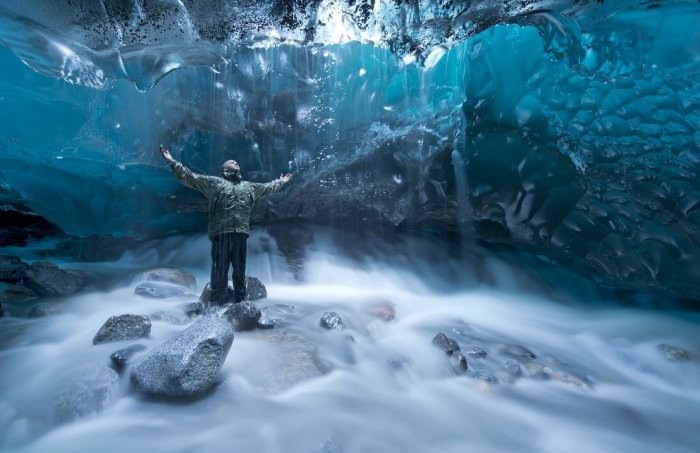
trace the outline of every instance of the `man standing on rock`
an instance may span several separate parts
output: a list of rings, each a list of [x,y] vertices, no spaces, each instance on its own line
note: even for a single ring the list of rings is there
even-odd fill
[[[211,249],[212,264],[210,281],[211,297],[210,301],[215,304],[222,304],[228,301],[227,287],[229,267],[233,265],[234,303],[242,302],[246,296],[245,272],[246,266],[246,244],[250,229],[250,220],[253,207],[256,200],[278,191],[291,181],[292,174],[281,175],[280,178],[267,183],[257,183],[242,180],[239,165],[235,160],[228,160],[222,164],[222,177],[196,174],[181,163],[172,158],[170,152],[161,145],[160,152],[171,168],[177,181],[186,186],[198,190],[208,198],[208,234],[212,244]]]

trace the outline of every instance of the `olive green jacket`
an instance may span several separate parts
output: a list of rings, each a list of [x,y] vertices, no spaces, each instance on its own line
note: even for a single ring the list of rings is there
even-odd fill
[[[208,198],[208,214],[209,218],[208,233],[210,238],[223,233],[241,233],[250,234],[250,220],[253,207],[256,200],[280,190],[286,184],[280,178],[267,183],[258,183],[246,181],[242,181],[235,183],[220,177],[196,174],[181,163],[173,160],[170,166],[177,181],[186,186],[198,190]]]

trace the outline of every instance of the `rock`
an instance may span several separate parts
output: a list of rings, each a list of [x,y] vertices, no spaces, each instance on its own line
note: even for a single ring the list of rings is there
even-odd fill
[[[484,358],[487,356],[487,352],[481,348],[475,346],[467,353],[470,357],[477,358]]]
[[[394,320],[396,316],[396,309],[394,304],[388,301],[377,301],[369,304],[364,307],[365,313],[371,316],[388,322]]]
[[[234,304],[225,311],[223,315],[227,318],[235,331],[240,331],[251,330],[256,328],[261,317],[261,312],[255,305],[250,302],[242,302],[240,303]]]
[[[151,350],[131,371],[130,379],[133,386],[145,394],[162,398],[174,399],[199,397],[211,389],[225,360],[234,338],[234,332],[229,322],[220,318],[203,318],[164,343]]]
[[[135,289],[135,294],[140,296],[159,299],[183,296],[188,294],[186,288],[181,286],[168,283],[147,281],[149,282],[143,282],[137,285]]]
[[[254,301],[266,298],[267,296],[267,292],[266,288],[258,278],[249,276],[246,276],[246,301]]]
[[[460,352],[460,348],[456,341],[448,337],[442,333],[439,333],[433,338],[432,343],[444,351],[449,357],[452,367],[456,373],[460,374],[468,370],[468,363],[466,357]]]
[[[503,345],[498,350],[503,354],[508,355],[517,359],[527,360],[531,360],[536,358],[537,356],[525,347],[518,345],[511,344]]]
[[[0,255],[0,281],[15,283],[20,281],[24,276],[25,271],[30,267],[18,257],[10,255]]]
[[[498,379],[493,375],[487,372],[481,371],[477,371],[479,372],[475,372],[472,376],[474,380],[481,381],[489,383],[498,383]]]
[[[158,312],[150,313],[149,318],[153,321],[161,321],[176,325],[185,325],[190,323],[191,319],[183,313],[179,312],[157,311]]]
[[[692,354],[689,352],[679,347],[667,344],[657,344],[657,350],[663,354],[667,359],[672,361],[683,362],[690,361],[692,358]]]
[[[104,366],[80,369],[73,373],[59,386],[55,398],[55,417],[57,422],[67,422],[87,416],[97,414],[113,401],[119,378],[117,372],[111,368]]]
[[[135,344],[125,348],[116,351],[110,355],[111,367],[120,373],[124,369],[130,360],[139,353],[147,349],[145,345],[139,344]]]
[[[329,330],[336,329],[342,329],[344,326],[342,319],[336,312],[325,312],[320,320],[320,326],[325,329]]]
[[[521,367],[519,363],[513,359],[508,358],[503,361],[503,366],[507,374],[512,378],[516,378],[521,376],[522,372]]]
[[[257,331],[257,338],[269,343],[272,347],[259,355],[254,363],[242,373],[250,373],[250,381],[260,392],[267,394],[275,394],[286,390],[301,382],[319,377],[329,372],[330,368],[319,358],[316,345],[298,332],[285,329]]]
[[[253,301],[262,299],[267,297],[266,287],[261,283],[259,279],[250,276],[246,276],[246,301]],[[210,302],[212,292],[209,283],[207,283],[200,296],[199,301],[206,304]],[[234,303],[234,291],[230,284],[227,288],[227,298],[226,296],[227,303]]]
[[[85,280],[85,274],[77,271],[61,269],[53,263],[46,261],[34,262],[25,273],[25,285],[29,288],[33,289],[39,296],[57,296],[70,295],[76,293],[83,287]]]
[[[51,316],[60,315],[62,311],[57,304],[48,302],[46,303],[40,303],[35,305],[31,307],[27,314],[28,318],[35,318]]]
[[[65,270],[60,269],[55,264],[45,261],[39,261],[33,263],[25,273],[26,286],[32,289],[40,296],[61,296],[73,294],[79,291],[84,286],[84,277],[79,273],[75,271]]]
[[[212,291],[208,282],[204,288],[199,298],[199,302],[200,302],[206,305],[211,302]],[[227,295],[226,300],[230,303],[234,303],[234,291],[232,287],[228,285],[227,290]]]
[[[32,290],[24,286],[8,283],[0,283],[0,302],[23,302],[35,299],[39,296]]]
[[[201,315],[205,312],[205,305],[201,302],[198,301],[196,302],[189,303],[184,306],[184,313],[189,317]]]
[[[103,343],[130,340],[146,337],[150,334],[151,328],[151,321],[147,316],[131,314],[121,314],[123,315],[113,316],[108,319],[98,331],[93,340],[94,345]]]
[[[162,267],[148,270],[140,274],[138,278],[139,281],[150,282],[159,282],[168,283],[181,286],[191,290],[196,289],[196,279],[193,275],[179,269],[170,267]]]
[[[433,338],[432,343],[442,349],[446,354],[450,355],[461,350],[456,341],[448,337],[442,333],[439,333]]]

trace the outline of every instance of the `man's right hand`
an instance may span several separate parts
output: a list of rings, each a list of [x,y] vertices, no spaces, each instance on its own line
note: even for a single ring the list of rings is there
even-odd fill
[[[160,146],[160,150],[161,154],[165,160],[169,163],[173,161],[174,160],[172,157],[172,156],[168,150],[164,148],[162,144]]]

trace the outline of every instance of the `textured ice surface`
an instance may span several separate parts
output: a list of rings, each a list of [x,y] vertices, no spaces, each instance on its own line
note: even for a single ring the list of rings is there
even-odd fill
[[[255,221],[300,220],[330,223],[349,228],[373,226],[425,226],[470,232],[483,239],[521,246],[545,256],[594,270],[627,287],[662,287],[686,297],[700,297],[700,188],[698,181],[700,138],[700,9],[696,2],[498,2],[308,1],[267,2],[4,2],[0,14],[0,42],[12,50],[0,52],[3,71],[0,80],[0,201],[10,206],[22,204],[70,233],[148,236],[205,229],[205,202],[197,193],[177,186],[156,153],[158,143],[169,145],[176,158],[200,172],[217,173],[222,160],[236,158],[248,179],[265,182],[288,170],[296,173],[294,185],[257,208]]]

